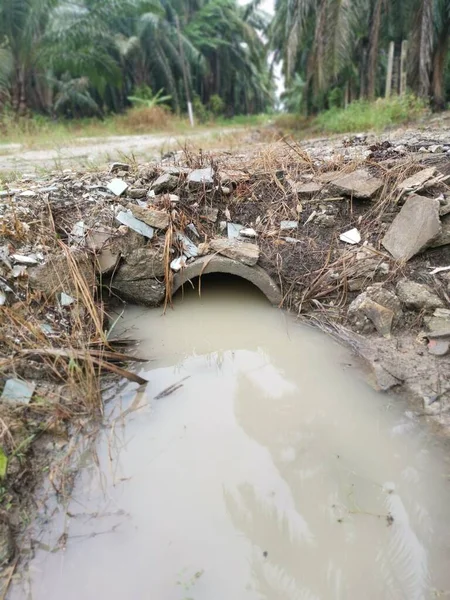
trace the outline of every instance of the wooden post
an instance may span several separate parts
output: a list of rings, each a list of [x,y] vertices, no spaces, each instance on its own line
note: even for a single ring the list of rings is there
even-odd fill
[[[407,78],[407,74],[406,65],[407,57],[408,41],[403,39],[401,46],[400,72],[400,95],[404,95],[406,92]]]
[[[394,57],[395,45],[392,40],[389,45],[388,58],[388,62],[386,79],[385,96],[386,98],[390,97],[391,93],[392,77]]]
[[[187,104],[189,120],[190,120],[191,127],[194,127],[194,118],[193,109],[190,96],[189,88],[187,71],[185,61],[184,51],[182,42],[179,22],[178,15],[175,15],[175,17],[177,32],[179,45],[179,49],[182,66],[183,75]]]

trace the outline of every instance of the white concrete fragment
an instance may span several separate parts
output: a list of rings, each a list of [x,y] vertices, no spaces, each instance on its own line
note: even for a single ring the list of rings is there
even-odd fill
[[[64,292],[61,292],[60,297],[60,305],[63,307],[71,305],[76,300],[71,296],[69,295]]]
[[[10,257],[12,257],[16,263],[27,265],[34,265],[38,264],[37,256],[33,254],[29,255],[14,254]]]
[[[227,225],[227,235],[229,239],[237,238],[238,237],[241,230],[244,229],[244,226],[240,224],[237,224],[229,222]]]
[[[127,226],[136,232],[150,239],[154,236],[154,229],[148,225],[137,219],[132,215],[131,211],[121,211],[116,215],[116,219],[121,223]]]
[[[178,233],[176,237],[183,245],[184,255],[185,253],[186,257],[191,258],[198,256],[198,249],[196,245],[188,238],[182,234]]]
[[[280,228],[282,231],[293,230],[298,228],[298,221],[288,220],[282,220],[280,224]]]
[[[128,184],[123,180],[119,178],[114,178],[108,183],[107,188],[110,191],[115,195],[118,196],[122,195],[128,187]]]
[[[24,381],[12,378],[7,380],[0,399],[4,402],[16,402],[26,404],[30,402],[36,386],[36,383]]]
[[[361,242],[361,236],[359,232],[356,228],[351,229],[345,232],[340,235],[340,240],[346,243],[352,244],[356,244]]]
[[[257,236],[257,232],[252,228],[244,228],[240,230],[239,235],[243,237],[250,238],[256,238]]]
[[[176,272],[180,271],[180,270],[186,266],[186,256],[183,255],[173,260],[170,264],[171,269]]]

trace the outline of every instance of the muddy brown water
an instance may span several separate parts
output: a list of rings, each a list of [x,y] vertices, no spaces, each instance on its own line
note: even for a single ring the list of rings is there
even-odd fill
[[[154,359],[138,370],[150,380],[144,391],[125,382],[109,405],[108,423],[97,442],[97,458],[88,458],[75,486],[71,500],[34,532],[35,555],[10,597],[40,600],[148,599],[161,600],[292,600],[431,599],[450,594],[450,471],[443,443],[406,404],[372,391],[359,376],[351,354],[318,331],[298,324],[292,317],[271,307],[256,289],[224,278],[209,286],[204,279],[201,298],[192,290],[177,295],[173,308],[163,317],[160,310],[129,307],[120,324],[122,331],[142,341],[138,352]],[[166,395],[160,393],[175,384],[181,386]]]

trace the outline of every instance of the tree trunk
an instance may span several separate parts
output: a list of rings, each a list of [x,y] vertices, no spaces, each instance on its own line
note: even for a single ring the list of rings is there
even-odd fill
[[[20,91],[18,111],[19,116],[25,116],[27,112],[27,98],[26,91],[25,72],[24,68],[20,68]]]
[[[433,58],[433,67],[431,87],[432,87],[432,105],[434,110],[444,110],[446,106],[446,102],[444,86],[444,79],[446,62],[449,40],[448,27],[443,27],[441,35],[438,41],[436,49]]]
[[[379,41],[381,24],[381,17],[384,0],[376,0],[376,1],[373,13],[369,41],[369,52],[367,78],[367,96],[369,100],[373,100],[375,96],[376,86],[376,80],[378,56]]]

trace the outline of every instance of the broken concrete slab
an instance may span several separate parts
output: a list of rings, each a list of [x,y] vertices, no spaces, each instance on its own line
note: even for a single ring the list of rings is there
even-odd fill
[[[238,261],[249,266],[252,266],[256,264],[259,258],[259,250],[258,245],[246,242],[242,242],[236,239],[231,239],[217,238],[210,241],[210,246],[211,250],[227,257]]]
[[[187,258],[193,258],[198,256],[198,249],[196,245],[186,236],[182,234],[178,233],[176,236],[177,240],[182,244],[183,248],[183,252]]]
[[[150,246],[146,246],[137,249],[128,255],[124,262],[121,264],[114,277],[114,283],[118,281],[131,281],[163,277],[165,272],[165,266],[163,249]]]
[[[386,248],[395,259],[406,261],[425,249],[431,245],[434,240],[438,237],[442,230],[442,226],[439,217],[439,201],[417,195],[413,195],[407,199],[401,210],[392,223],[382,241],[382,245]]]
[[[122,299],[134,303],[152,307],[158,306],[163,300],[165,296],[165,284],[155,279],[142,279],[133,281],[117,279],[115,278],[110,286],[114,293]]]
[[[418,190],[430,179],[435,175],[436,171],[436,167],[431,167],[422,170],[409,177],[400,183],[396,188],[400,191],[407,191]]]
[[[130,210],[126,211],[121,211],[116,215],[116,219],[123,224],[145,237],[152,239],[154,235],[154,231],[152,227],[140,220],[135,217]]]
[[[125,191],[128,188],[128,184],[122,179],[118,178],[114,178],[106,185],[107,189],[117,196],[121,196]]]
[[[340,177],[332,179],[332,185],[339,193],[359,199],[372,199],[376,193],[380,191],[383,186],[383,182],[380,178],[373,177],[367,170],[361,169],[348,174],[342,175]]]
[[[442,217],[441,216],[441,221],[442,229],[439,235],[430,243],[430,247],[433,248],[444,246],[450,244],[450,214],[448,214]]]
[[[429,286],[406,279],[402,279],[396,286],[396,292],[400,300],[407,308],[415,310],[431,310],[444,307],[444,304],[437,294],[433,292]]]
[[[0,400],[6,402],[25,404],[29,404],[31,400],[36,387],[36,383],[17,379],[15,378],[11,378],[6,381]]]
[[[187,180],[189,187],[198,188],[209,187],[213,185],[214,181],[214,172],[212,167],[208,167],[200,169],[196,169],[192,171],[188,174]]]
[[[151,188],[155,194],[159,194],[173,191],[177,189],[179,182],[179,175],[173,175],[170,173],[165,173],[160,176],[152,183]]]
[[[358,333],[370,333],[376,328],[383,335],[388,335],[392,327],[396,325],[402,315],[401,304],[397,296],[392,292],[382,287],[380,283],[368,287],[364,292],[357,296],[350,305],[347,313],[348,321]],[[382,308],[389,310],[383,312]]]
[[[163,230],[167,228],[169,224],[170,220],[169,214],[165,211],[156,210],[149,207],[145,207],[139,206],[133,204],[129,204],[128,209],[132,212],[133,216],[150,226],[154,228]]]
[[[385,337],[389,337],[391,332],[392,325],[394,317],[394,312],[390,309],[382,305],[375,302],[369,298],[366,298],[360,305],[360,310],[373,324],[378,332]]]
[[[312,181],[307,183],[297,182],[292,182],[291,187],[294,192],[298,194],[299,197],[304,198],[309,198],[316,195],[321,192],[323,188],[323,184],[316,182]]]

